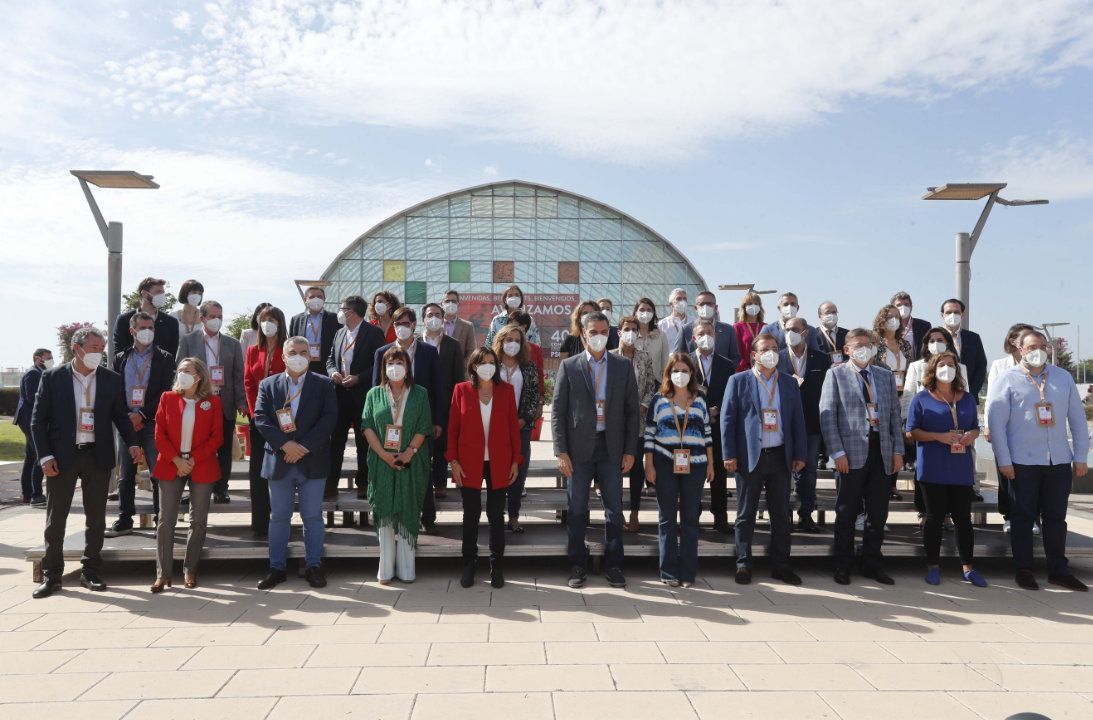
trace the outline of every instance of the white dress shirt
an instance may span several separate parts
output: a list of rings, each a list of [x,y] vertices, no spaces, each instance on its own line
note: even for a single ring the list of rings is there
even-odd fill
[[[184,454],[190,453],[192,449],[193,431],[196,418],[196,398],[184,398],[184,406],[182,415],[181,436],[179,451]]]

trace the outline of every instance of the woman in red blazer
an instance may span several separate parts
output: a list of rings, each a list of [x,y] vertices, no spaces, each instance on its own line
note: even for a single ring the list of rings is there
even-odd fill
[[[468,373],[471,379],[455,386],[450,410],[446,459],[451,464],[453,482],[460,487],[464,507],[462,553],[464,566],[461,581],[463,587],[470,587],[474,582],[477,561],[478,533],[481,514],[481,489],[485,480],[487,492],[487,515],[490,531],[491,585],[496,588],[503,587],[504,581],[501,564],[505,546],[504,515],[506,504],[506,489],[515,479],[522,460],[515,397],[512,386],[500,380],[500,363],[492,350],[483,347],[472,351],[468,363]]]
[[[282,355],[282,349],[288,330],[283,312],[276,307],[268,306],[258,314],[259,339],[257,344],[247,348],[244,363],[244,386],[250,415],[249,432],[250,448],[249,471],[249,486],[251,497],[251,529],[258,538],[268,537],[270,506],[268,484],[260,475],[264,459],[265,443],[253,419],[259,384],[267,377],[284,372],[285,366]]]
[[[203,360],[191,357],[180,362],[173,389],[162,394],[156,416],[155,441],[158,457],[152,475],[159,482],[160,514],[157,529],[157,578],[151,587],[152,593],[158,593],[171,584],[175,530],[181,496],[188,480],[190,487],[190,525],[183,568],[185,587],[196,587],[196,570],[206,533],[207,517],[213,485],[221,476],[217,453],[223,442],[223,417],[220,398],[213,394],[210,372]]]

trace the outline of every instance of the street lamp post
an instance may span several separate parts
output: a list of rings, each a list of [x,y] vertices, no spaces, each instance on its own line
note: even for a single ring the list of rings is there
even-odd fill
[[[140,174],[134,171],[89,171],[71,170],[71,174],[78,179],[108,251],[108,324],[120,314],[122,268],[123,264],[123,227],[121,222],[105,222],[88,184],[101,188],[144,189],[158,189],[159,185],[153,181],[153,176]],[[107,328],[108,342],[107,357],[112,359],[114,352],[113,333]]]
[[[1055,338],[1052,334],[1052,328],[1067,326],[1071,323],[1067,322],[1058,322],[1048,323],[1044,322],[1041,327],[1048,339],[1051,349],[1051,364],[1056,365],[1056,347]]]
[[[1027,200],[1007,200],[997,195],[1008,183],[950,183],[940,186],[927,188],[927,192],[921,199],[928,200],[979,200],[986,197],[987,201],[971,234],[963,232],[956,234],[955,243],[956,248],[955,271],[956,297],[964,304],[965,308],[970,308],[970,260],[994,204],[1009,206],[1040,205],[1049,203],[1047,199]],[[965,314],[965,327],[970,328],[970,309]]]

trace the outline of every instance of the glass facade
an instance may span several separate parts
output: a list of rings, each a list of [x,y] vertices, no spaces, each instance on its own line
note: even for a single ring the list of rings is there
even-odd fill
[[[558,316],[577,299],[612,298],[617,316],[628,313],[639,297],[648,296],[658,304],[658,315],[664,315],[668,293],[675,287],[687,289],[691,298],[705,283],[695,268],[667,241],[637,221],[598,202],[559,190],[529,183],[505,182],[472,188],[436,198],[390,218],[353,242],[326,270],[321,279],[331,282],[327,295],[331,308],[349,294],[360,294],[367,299],[380,289],[392,290],[402,301],[418,308],[426,301],[440,301],[448,288],[479,299],[494,298],[513,282],[542,303],[553,303]],[[538,324],[555,329],[540,338],[546,349],[557,349],[559,320],[535,317]]]

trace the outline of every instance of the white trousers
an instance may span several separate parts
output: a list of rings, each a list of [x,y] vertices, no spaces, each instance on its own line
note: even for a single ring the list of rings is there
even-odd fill
[[[377,579],[381,581],[389,581],[396,577],[403,582],[413,582],[416,578],[415,553],[409,542],[404,538],[396,534],[393,528],[389,526],[378,528],[377,533],[380,551]]]

